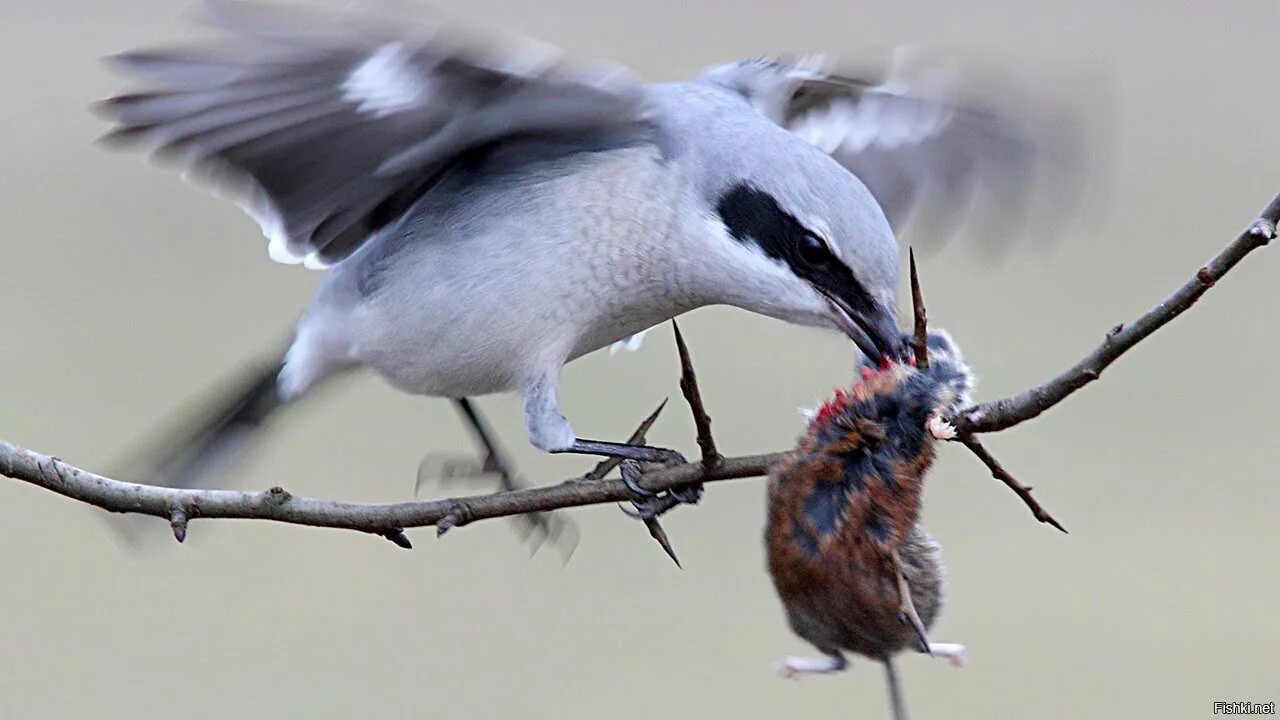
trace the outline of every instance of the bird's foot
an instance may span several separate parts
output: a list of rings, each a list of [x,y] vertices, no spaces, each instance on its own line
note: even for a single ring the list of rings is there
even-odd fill
[[[935,414],[928,419],[927,426],[930,433],[935,439],[942,440],[952,440],[957,436],[957,432],[956,428],[951,422],[939,415]]]
[[[414,489],[414,497],[420,497],[425,487],[431,484],[440,483],[463,482],[491,476],[474,458],[449,455],[432,452],[424,455],[418,464]]]
[[[642,519],[656,517],[678,504],[696,504],[701,498],[703,489],[701,484],[686,488],[668,490],[662,493],[656,493],[639,485],[637,480],[643,465],[663,467],[686,464],[686,459],[679,451],[635,443],[618,443],[578,439],[569,449],[553,452],[600,455],[610,458],[586,475],[587,479],[601,479],[616,463],[624,465],[630,463],[633,467],[631,472],[622,472],[622,479],[635,497],[637,509]],[[644,503],[645,498],[665,500],[658,503]],[[656,512],[647,512],[645,505],[650,509],[657,508]],[[666,498],[675,499],[671,504]]]
[[[644,523],[648,529],[652,537],[677,566],[682,566],[667,535],[659,520],[659,516],[683,502],[680,498],[670,492],[659,495],[646,490],[638,485],[637,480],[641,472],[639,463],[628,460],[621,463],[621,475],[624,482],[634,495],[630,501],[635,511],[619,506],[623,513]]]
[[[778,676],[785,679],[798,679],[803,676],[810,675],[831,674],[843,671],[848,667],[849,663],[842,655],[825,655],[821,657],[804,657],[788,656],[777,664],[775,671]]]
[[[956,643],[929,643],[929,654],[935,657],[943,658],[947,659],[952,666],[956,668],[960,668],[964,666],[965,660],[965,645]]]

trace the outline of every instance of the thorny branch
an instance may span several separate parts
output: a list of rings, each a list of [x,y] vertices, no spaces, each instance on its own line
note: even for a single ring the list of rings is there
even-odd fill
[[[193,490],[140,485],[113,480],[0,440],[0,474],[109,511],[150,515],[168,520],[178,541],[185,539],[191,519],[234,518],[267,520],[302,525],[355,530],[382,536],[402,547],[410,546],[404,529],[436,525],[439,533],[480,520],[587,505],[634,500],[634,493],[622,479],[603,479],[609,469],[549,486],[474,496],[387,504],[344,503],[297,496],[277,486],[265,491]],[[1181,287],[1134,322],[1114,326],[1096,349],[1057,377],[1018,395],[970,407],[956,418],[957,439],[973,448],[982,448],[973,435],[1006,429],[1038,416],[1101,375],[1102,371],[1128,350],[1185,311],[1247,255],[1274,239],[1280,218],[1280,199],[1277,195],[1252,224]],[[694,412],[703,456],[699,460],[673,466],[641,470],[629,479],[652,494],[684,490],[708,482],[765,475],[784,453],[720,458],[710,437],[709,424],[689,366],[691,388],[684,390]],[[1020,493],[1035,512],[1039,506],[992,459],[986,462],[995,474]]]
[[[986,465],[995,479],[999,479],[1018,495],[1032,512],[1034,517],[1041,522],[1048,523],[1066,534],[1066,529],[1042,507],[1032,495],[1032,488],[1019,482],[985,447],[974,434],[962,435],[958,433],[953,439],[961,443]],[[914,359],[920,369],[928,368],[928,332],[927,311],[924,302],[913,251],[909,249],[910,278],[914,323],[913,341]]]

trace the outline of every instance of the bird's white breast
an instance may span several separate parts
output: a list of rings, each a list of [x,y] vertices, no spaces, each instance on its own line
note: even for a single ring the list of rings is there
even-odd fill
[[[322,289],[299,330],[312,321],[347,328],[352,361],[373,367],[403,391],[442,396],[474,395],[513,389],[537,373],[624,338],[693,307],[669,247],[686,205],[684,180],[664,164],[656,148],[645,146],[580,155],[442,196],[448,202],[428,203],[400,232],[409,234],[406,246],[388,254],[369,293],[354,297],[340,288]],[[362,252],[381,253],[376,243]]]

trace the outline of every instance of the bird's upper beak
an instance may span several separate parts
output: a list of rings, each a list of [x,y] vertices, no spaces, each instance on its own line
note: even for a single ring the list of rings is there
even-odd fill
[[[824,293],[829,305],[833,319],[838,328],[844,332],[870,361],[876,362],[885,357],[895,360],[904,359],[905,347],[893,313],[877,304],[868,313],[853,309],[848,303],[831,294]]]

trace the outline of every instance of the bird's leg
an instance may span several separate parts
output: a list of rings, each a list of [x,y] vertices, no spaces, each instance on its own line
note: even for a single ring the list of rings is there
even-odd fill
[[[910,625],[916,634],[920,644],[919,648],[922,653],[931,654],[931,647],[927,635],[927,631],[919,617],[913,603],[907,579],[899,556],[896,549],[891,551],[889,555],[892,567],[897,579],[897,587],[899,595],[899,616],[904,623]]]
[[[935,643],[931,642],[929,645],[929,654],[935,657],[944,658],[948,660],[952,666],[958,668],[963,667],[965,660],[965,645],[956,643]]]
[[[686,463],[684,456],[674,450],[637,443],[621,443],[577,438],[558,408],[558,377],[556,372],[545,372],[526,384],[524,388],[524,412],[526,428],[531,444],[547,452],[557,454],[581,454],[667,465]]]
[[[464,397],[453,400],[455,405],[465,420],[474,438],[485,454],[480,470],[481,474],[494,474],[498,476],[500,489],[506,491],[519,489],[506,463],[488,426],[472,403],[469,398]]]
[[[479,471],[480,475],[492,474],[497,476],[500,491],[511,491],[521,489],[522,485],[517,481],[497,443],[496,439],[488,425],[468,397],[453,399],[455,404],[484,455]],[[525,526],[527,536],[538,537],[555,540],[559,537],[562,523],[548,513],[532,513],[517,516],[516,520]],[[540,538],[534,542],[542,543]]]
[[[841,654],[829,654],[821,657],[803,657],[789,656],[784,658],[776,667],[776,672],[779,677],[790,679],[797,679],[803,675],[830,674],[840,672],[848,668],[849,662]]]

